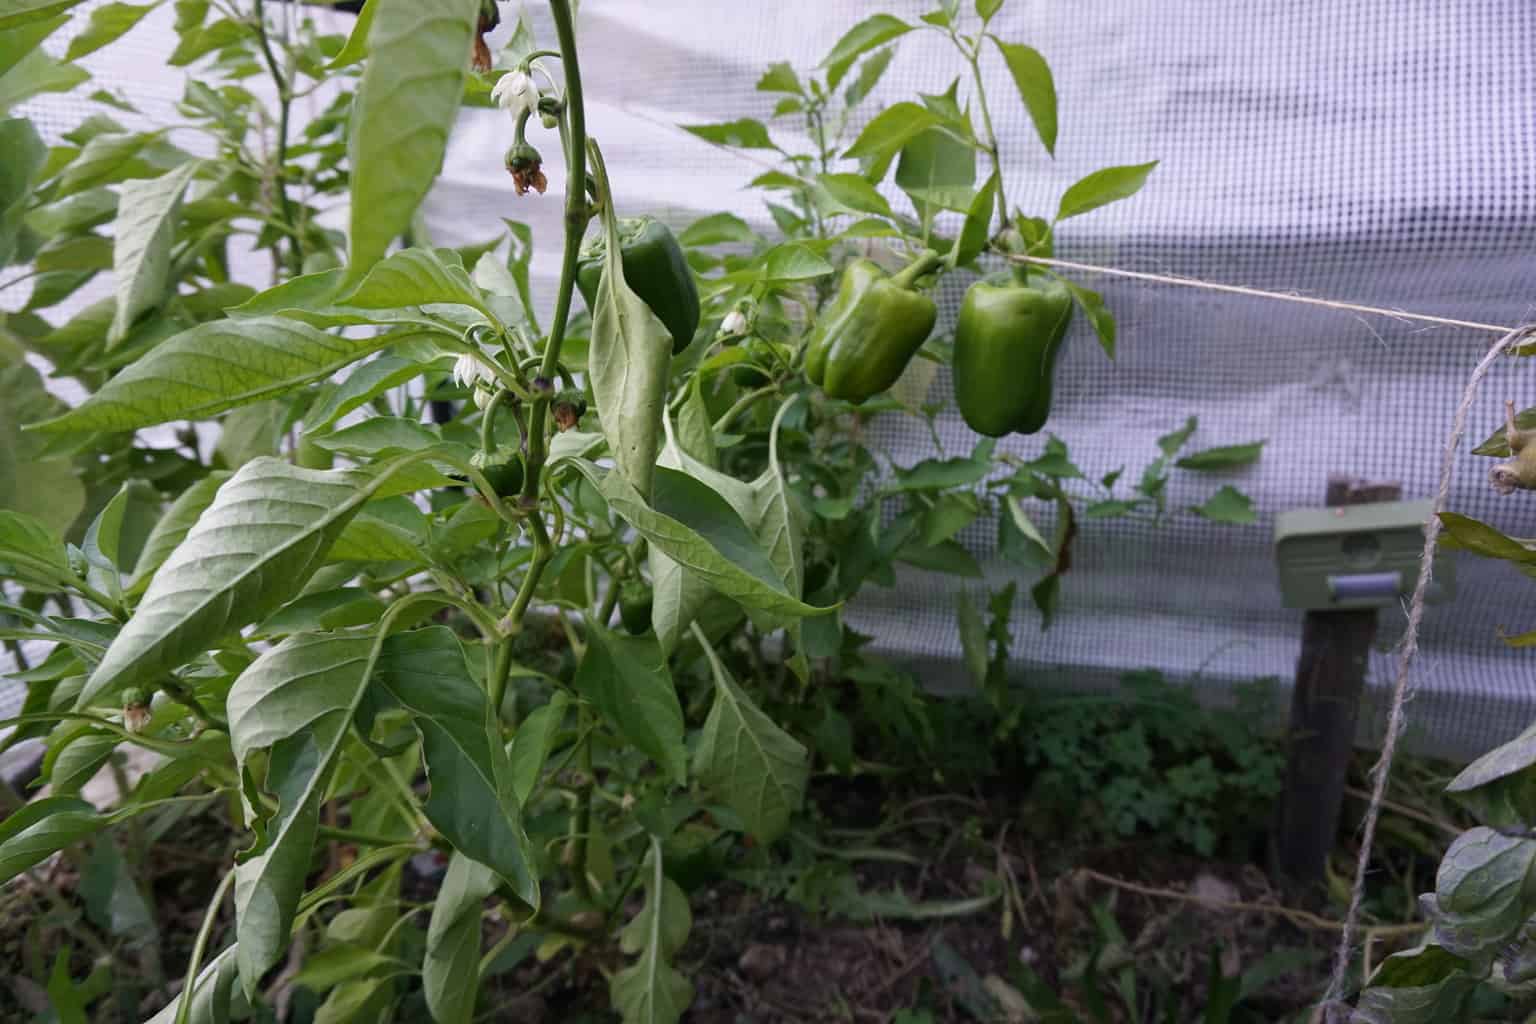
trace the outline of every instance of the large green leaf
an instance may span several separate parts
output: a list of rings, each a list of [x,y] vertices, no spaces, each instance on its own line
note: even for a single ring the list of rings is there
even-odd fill
[[[471,42],[480,8],[480,0],[444,0],[426,5],[416,0],[374,0],[373,24],[368,39],[369,56],[353,108],[350,135],[352,178],[348,280],[361,281],[394,240],[406,231],[416,210],[440,170],[448,138],[461,98]]]
[[[508,748],[512,771],[514,793],[520,805],[526,803],[539,781],[558,732],[563,724],[570,700],[562,690],[555,690],[551,695],[549,702],[530,713],[518,727]]]
[[[232,474],[222,471],[214,471],[185,490],[176,498],[149,532],[134,567],[133,576],[125,588],[130,595],[142,593],[158,569],[183,541],[206,509],[212,504],[218,490]]]
[[[653,838],[651,852],[645,866],[646,900],[641,909],[620,934],[620,947],[626,953],[640,956],[638,961],[613,975],[610,981],[610,998],[626,1024],[676,1024],[693,999],[693,985],[669,963],[687,939],[692,923],[687,896],[676,883],[665,875],[660,842]]]
[[[450,860],[441,886],[433,902],[422,969],[423,986],[429,1011],[437,1024],[470,1024],[478,990],[482,915],[485,901],[496,889],[496,876],[484,865],[456,853]]]
[[[230,740],[242,779],[253,773],[252,755],[259,750],[269,751],[263,788],[276,797],[277,807],[268,820],[243,789],[248,823],[257,829],[257,841],[236,867],[235,898],[239,971],[247,995],[254,996],[262,975],[278,960],[286,946],[308,873],[319,822],[319,811],[334,760],[364,694],[383,643],[363,633],[292,636],[263,654],[237,678],[227,697]],[[240,483],[238,475],[227,487],[234,488]]]
[[[586,632],[587,646],[573,685],[627,740],[657,763],[662,774],[682,786],[686,780],[686,754],[683,742],[683,716],[666,660],[654,636],[620,636],[593,622]]]
[[[599,420],[620,474],[643,496],[651,493],[652,473],[661,444],[661,425],[672,347],[669,331],[624,280],[622,245],[617,217],[610,201],[602,207],[605,244],[604,260],[592,315],[589,372]]]
[[[28,23],[51,18],[79,4],[83,0],[0,0],[0,31],[7,31]]]
[[[63,540],[58,533],[33,517],[0,508],[0,575],[15,579],[32,588],[53,591],[64,589],[74,577]]]
[[[265,617],[298,593],[310,575],[322,564],[333,542],[383,479],[357,470],[307,470],[273,458],[259,458],[247,464],[219,489],[211,506],[155,574],[137,610],[112,643],[77,699],[80,707],[180,665],[230,632]]]
[[[1013,79],[1020,97],[1029,113],[1046,151],[1053,155],[1057,137],[1057,98],[1053,77],[1048,64],[1039,52],[1027,45],[1006,43],[994,36],[990,36],[1002,55]]]
[[[108,335],[109,346],[122,342],[137,319],[163,302],[168,282],[176,216],[183,192],[202,164],[192,161],[159,178],[126,182],[121,189],[118,217],[114,226],[113,268],[117,302],[114,319]]]
[[[511,765],[500,738],[497,718],[491,715],[485,691],[472,681],[465,666],[463,650],[457,638],[446,627],[433,627],[391,637],[377,667],[377,680],[386,692],[410,712],[423,740],[423,754],[431,789],[424,808],[430,821],[458,850],[499,873],[527,904],[538,906],[539,898],[533,855],[513,790]]]
[[[810,770],[807,749],[760,710],[733,679],[697,625],[694,631],[710,662],[716,687],[715,701],[705,722],[694,759],[695,773],[703,785],[715,793],[742,818],[750,832],[760,841],[771,842],[786,831],[791,815],[801,805]]]
[[[91,804],[73,797],[59,796],[33,800],[0,821],[0,884],[7,882],[21,872],[37,864],[55,852],[84,838],[108,824],[109,820],[99,814]]]
[[[199,325],[167,339],[115,377],[82,404],[62,415],[35,425],[36,429],[63,431],[124,431],[174,420],[206,418],[229,409],[279,395],[328,376],[387,343],[386,336],[349,338],[328,334],[302,323],[277,316],[243,320],[218,320]]]
[[[789,616],[815,615],[827,610],[807,605],[788,593],[769,559],[730,504],[714,490],[688,475],[659,466],[655,471],[657,505],[653,509],[619,472],[606,472],[584,459],[561,460],[584,474],[615,510],[651,543],[725,595],[749,607]]]

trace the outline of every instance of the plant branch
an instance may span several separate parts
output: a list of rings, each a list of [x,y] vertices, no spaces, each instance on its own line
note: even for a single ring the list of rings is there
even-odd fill
[[[265,20],[264,0],[254,0],[254,19],[259,45],[277,91],[279,107],[275,160],[271,173],[273,186],[276,191],[283,222],[287,226],[290,242],[288,263],[291,273],[301,274],[304,257],[302,243],[298,235],[295,216],[287,190],[286,165],[289,129],[293,96],[291,79],[280,68],[270,43]]]

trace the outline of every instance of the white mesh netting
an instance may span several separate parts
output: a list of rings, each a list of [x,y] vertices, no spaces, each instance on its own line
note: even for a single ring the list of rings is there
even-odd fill
[[[1280,2],[1081,5],[1060,0],[1009,0],[994,26],[1000,36],[1038,47],[1055,72],[1063,125],[1054,162],[1045,156],[1000,60],[984,67],[1012,202],[1046,215],[1069,183],[1102,165],[1162,161],[1140,196],[1062,225],[1056,251],[1065,258],[1513,326],[1531,313],[1529,253],[1536,238],[1535,10],[1523,0],[1362,1],[1350,4]],[[1183,514],[1162,527],[1127,521],[1084,522],[1056,624],[1043,635],[1032,609],[1016,625],[1016,653],[1031,680],[1078,687],[1109,685],[1122,671],[1146,666],[1214,688],[1294,672],[1302,614],[1281,608],[1271,552],[1274,512],[1320,503],[1329,472],[1401,481],[1405,498],[1428,496],[1450,415],[1467,373],[1493,336],[1171,287],[1079,277],[1102,292],[1121,324],[1120,358],[1111,365],[1081,322],[1059,368],[1056,413],[1050,425],[1091,478],[1123,465],[1132,479],[1156,453],[1155,438],[1198,414],[1197,447],[1268,438],[1262,462],[1232,477],[1175,476],[1169,504],[1187,507],[1229,481],[1255,498],[1258,524],[1220,527]],[[846,27],[872,11],[866,0],[778,0],[771,2],[585,0],[579,17],[591,132],[602,141],[623,212],[653,211],[678,225],[723,208],[770,227],[758,194],[741,190],[765,156],[715,150],[671,125],[767,116],[775,98],[753,86],[769,61],[814,65]],[[1536,705],[1528,663],[1497,640],[1495,627],[1528,628],[1526,581],[1509,565],[1459,559],[1457,598],[1426,616],[1409,748],[1447,756],[1470,756],[1519,731]],[[562,179],[555,144],[545,145],[552,196],[515,199],[501,164],[511,125],[500,111],[466,110],[426,216],[440,245],[488,239],[503,215],[533,224],[539,253],[534,286],[546,299],[553,289]],[[866,589],[849,618],[938,687],[963,686],[950,592],[976,582],[912,572],[895,589]],[[157,120],[169,118],[183,75],[158,63],[174,39],[165,10],[86,64]],[[915,92],[941,92],[962,69],[935,33],[909,35],[863,115]],[[1529,500],[1497,498],[1485,483],[1489,460],[1462,456],[1450,506],[1522,536],[1534,533]],[[1498,426],[1503,398],[1536,405],[1526,366],[1510,361],[1491,376],[1473,417],[1469,447]],[[24,109],[50,135],[66,130],[89,110],[81,99],[48,97]],[[889,423],[882,439],[910,462],[933,454],[926,432]],[[1386,611],[1368,699],[1374,704],[1387,683],[1389,646],[1404,616]],[[951,455],[968,451],[975,438],[954,415],[938,424]],[[996,523],[975,525],[961,538],[979,554],[995,546]],[[899,1],[878,6],[913,19],[931,5]],[[553,40],[545,11],[529,5],[540,41]],[[1032,455],[1040,438],[1010,438],[1001,448]],[[962,284],[949,282],[941,306],[952,317]],[[995,586],[1015,571],[994,559],[986,563]],[[1375,740],[1379,718],[1364,713],[1361,738]]]

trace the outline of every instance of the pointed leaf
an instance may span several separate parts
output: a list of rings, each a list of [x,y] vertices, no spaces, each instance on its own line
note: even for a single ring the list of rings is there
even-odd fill
[[[731,122],[714,124],[680,125],[684,130],[700,138],[717,145],[753,149],[771,149],[775,148],[766,128],[759,120],[742,118]]]
[[[697,625],[694,631],[710,662],[716,688],[715,700],[704,726],[694,760],[696,774],[704,786],[715,793],[742,818],[751,834],[764,843],[773,841],[787,829],[791,815],[801,806],[809,773],[807,749],[764,714],[732,678]]]
[[[1039,136],[1047,152],[1053,154],[1057,137],[1057,98],[1053,78],[1048,64],[1038,51],[1026,45],[1006,43],[994,36],[990,36],[1001,53]]]
[[[123,36],[159,4],[154,3],[143,5],[113,2],[92,9],[87,26],[71,39],[65,58],[72,61],[96,51]]]
[[[88,836],[109,823],[91,804],[74,797],[60,796],[33,800],[0,821],[0,885],[58,851]]]
[[[666,660],[653,636],[621,636],[592,623],[587,630],[587,647],[572,685],[632,744],[656,762],[663,775],[681,786],[686,782],[686,755],[683,743],[683,714]]]
[[[416,0],[376,0],[368,42],[369,56],[353,107],[350,137],[352,177],[348,279],[359,282],[405,230],[439,172],[463,90],[471,43],[480,7],[480,0],[445,0],[425,5]]]
[[[114,319],[108,335],[108,346],[121,342],[135,323],[147,312],[158,307],[164,298],[169,279],[171,250],[177,210],[186,187],[201,165],[200,161],[192,161],[159,178],[127,182],[121,187],[119,214],[114,226],[113,269],[117,301]]]
[[[118,690],[181,665],[228,633],[265,617],[298,593],[310,575],[320,566],[333,542],[383,479],[354,470],[319,471],[304,469],[270,457],[250,461],[218,491],[213,503],[155,575],[135,613],[115,639],[82,690],[76,706],[83,707]]]
[[[1061,200],[1057,215],[1058,220],[1076,216],[1134,195],[1144,184],[1158,162],[1152,161],[1144,164],[1110,167],[1091,173],[1067,189]]]
[[[430,821],[458,851],[500,873],[526,903],[537,906],[539,898],[531,848],[512,789],[512,771],[484,690],[469,678],[460,641],[446,627],[432,627],[390,637],[377,667],[377,683],[410,712],[423,740],[423,756],[431,789],[424,808]]]
[[[660,446],[662,417],[672,345],[668,330],[646,304],[626,284],[622,263],[622,245],[617,218],[610,204],[604,204],[605,253],[592,316],[589,373],[599,420],[620,475],[641,495],[651,494],[652,472]]]
[[[646,865],[646,902],[621,934],[621,948],[625,953],[641,955],[636,963],[614,974],[610,982],[610,998],[626,1024],[676,1024],[693,999],[693,986],[669,963],[687,937],[693,923],[686,895],[664,872],[660,841],[653,838],[651,852]]]
[[[191,328],[156,346],[149,354],[129,366],[79,406],[59,416],[33,426],[48,431],[126,431],[173,420],[206,418],[234,407],[273,397],[326,377],[388,343],[389,337],[343,338],[279,316],[244,320],[217,320]]]
[[[447,261],[436,250],[417,247],[395,252],[372,267],[356,289],[335,297],[335,304],[363,309],[386,309],[442,303],[468,305],[495,321],[481,293],[461,264]]]
[[[526,803],[539,781],[556,735],[563,723],[569,700],[564,692],[556,689],[547,704],[530,713],[518,728],[509,747],[514,794],[520,805]]]
[[[157,570],[183,541],[204,511],[211,505],[218,490],[232,474],[222,471],[214,471],[181,493],[156,523],[147,537],[134,568],[134,574],[125,589],[130,594],[142,593]]]

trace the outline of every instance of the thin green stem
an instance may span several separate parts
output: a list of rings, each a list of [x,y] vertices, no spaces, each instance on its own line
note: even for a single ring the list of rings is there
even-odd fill
[[[740,398],[714,422],[713,427],[714,431],[724,431],[729,424],[740,414],[760,399],[778,393],[778,385],[768,385],[750,392]]]
[[[573,887],[578,898],[588,903],[593,897],[587,871],[587,866],[592,810],[592,790],[596,784],[593,771],[593,762],[590,738],[586,737],[580,743],[579,770],[582,774],[584,784],[578,794],[578,803],[574,828],[574,850],[571,866]],[[590,725],[591,713],[583,704],[578,711],[578,726]]]
[[[979,64],[980,40],[978,40],[974,50],[968,51],[956,41],[957,46],[965,56],[972,71],[978,102],[987,138],[986,149],[991,160],[997,180],[997,210],[1001,228],[1006,228],[1008,221],[1008,206],[1005,193],[1004,176],[1000,158],[999,146],[986,98],[982,74]]]
[[[272,181],[278,197],[282,218],[288,228],[290,239],[288,262],[291,272],[297,274],[301,272],[304,257],[302,245],[297,233],[296,220],[287,190],[286,165],[291,108],[293,100],[291,79],[280,70],[268,36],[264,13],[264,0],[254,0],[254,19],[259,45],[277,91],[279,106],[275,164],[272,171]]]
[[[205,914],[196,937],[184,981],[184,985],[175,1020],[177,1024],[188,1024],[195,995],[197,978],[212,930],[225,896],[234,880],[235,873],[232,868],[221,880]]]

